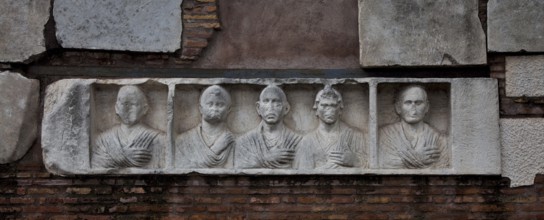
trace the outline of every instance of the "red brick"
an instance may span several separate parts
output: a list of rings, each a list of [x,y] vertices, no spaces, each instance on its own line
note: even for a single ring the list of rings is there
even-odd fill
[[[34,199],[33,198],[19,197],[13,197],[11,198],[10,199],[10,203],[15,204],[30,204],[34,203]]]
[[[196,197],[194,200],[195,202],[200,203],[221,203],[221,198],[219,197]]]
[[[85,195],[90,194],[92,190],[91,188],[87,187],[70,187],[66,189],[66,193],[74,194]]]
[[[276,196],[273,196],[269,197],[250,197],[249,203],[270,203],[274,204],[276,203],[280,203],[281,200],[280,197]]]
[[[57,190],[52,188],[29,188],[27,191],[28,194],[56,194],[57,192]]]

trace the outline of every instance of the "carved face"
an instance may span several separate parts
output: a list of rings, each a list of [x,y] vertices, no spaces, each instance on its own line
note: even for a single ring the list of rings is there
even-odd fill
[[[401,99],[399,101],[396,105],[396,110],[399,115],[402,119],[404,121],[410,124],[417,123],[421,122],[424,118],[427,113],[429,108],[429,104],[427,100],[427,94],[423,89],[416,87],[407,90],[401,95]]]
[[[220,122],[224,120],[228,114],[229,110],[229,103],[222,97],[218,95],[214,94],[208,94],[201,100],[200,107],[200,111],[204,120],[210,123],[215,123]]]
[[[266,88],[260,95],[260,99],[257,103],[257,111],[263,120],[268,124],[276,124],[282,121],[284,116],[289,112],[289,106],[287,102],[284,102],[280,93],[281,92],[274,89],[270,89]]]
[[[123,90],[119,92],[117,100],[115,109],[121,120],[123,124],[131,126],[137,124],[141,119],[147,112],[148,108],[145,98],[142,93],[141,95],[139,92],[127,90]]]
[[[316,113],[319,119],[325,123],[328,124],[332,124],[336,122],[339,118],[341,114],[341,108],[337,99],[333,98],[322,98],[319,102],[317,106],[317,110]]]

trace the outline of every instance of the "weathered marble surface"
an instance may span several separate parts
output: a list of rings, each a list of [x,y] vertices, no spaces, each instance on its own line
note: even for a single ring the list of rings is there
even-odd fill
[[[0,164],[12,162],[17,160],[24,156],[33,143],[37,136],[38,124],[39,90],[39,81],[34,79],[28,79],[17,73],[6,71],[0,73]]]
[[[536,52],[544,52],[544,26],[542,21],[544,20],[544,1],[538,0],[517,0],[513,1],[501,0],[490,0],[487,4],[487,26],[488,50],[496,52],[517,52],[521,51]]]
[[[456,1],[441,1],[429,0],[407,1],[385,0],[359,0],[359,18],[360,60],[362,67],[397,66],[444,66],[481,65],[486,64],[486,48],[485,35],[478,16],[478,0]]]
[[[39,54],[45,51],[44,27],[49,18],[50,1],[38,0],[7,0],[2,2],[0,9],[0,62],[22,62],[30,58],[31,56]]]
[[[56,36],[62,47],[67,48],[118,50],[150,52],[173,52],[181,47],[181,35],[182,31],[181,6],[182,0],[106,0],[98,1],[76,0],[56,0],[54,4],[53,13],[56,24]]]
[[[514,187],[534,184],[534,179],[536,174],[544,174],[544,118],[527,118],[525,119],[500,119],[501,135],[502,155],[503,159],[502,164],[502,175],[511,179],[510,186]]]
[[[493,79],[411,79],[377,78],[331,79],[303,78],[257,79],[213,78],[203,79],[184,78],[180,79],[127,79],[111,80],[89,79],[72,79],[62,80],[50,85],[47,90],[42,135],[42,144],[46,167],[50,172],[62,175],[85,174],[177,174],[195,172],[212,174],[500,174],[500,164],[497,81]],[[378,131],[384,124],[400,121],[393,108],[394,89],[411,84],[424,86],[428,90],[430,106],[429,114],[424,116],[424,121],[448,137],[447,146],[441,151],[452,155],[446,166],[390,169],[380,166],[378,155],[381,149],[378,139]],[[124,124],[115,109],[119,91],[126,85],[133,85],[142,90],[149,102],[147,112],[139,121],[156,130],[165,132],[165,146],[155,155],[163,161],[158,167],[114,167],[108,168],[92,166],[94,143],[98,136],[108,129]],[[311,149],[299,152],[300,138],[313,133],[320,127],[325,128],[324,123],[330,123],[329,129],[338,128],[347,135],[339,138],[340,142],[325,143],[325,148],[336,145],[338,150],[324,151],[330,154],[330,161],[343,166],[293,166],[297,154],[307,154]],[[256,151],[256,161],[264,166],[237,165],[240,155],[234,155],[232,167],[227,159],[228,155],[216,156],[220,149],[226,149],[233,140],[235,153],[246,140],[248,149],[255,147],[262,141],[266,147],[283,142],[288,149],[295,149],[295,159],[290,150],[274,152]],[[341,94],[343,109],[332,99],[317,107],[316,94],[330,85]],[[184,147],[183,140],[204,144],[204,153],[191,156],[195,163],[183,163],[186,153],[176,148]],[[228,128],[234,139],[214,137],[213,133],[205,133],[212,127],[205,123],[215,123],[217,129]],[[226,91],[216,92],[217,98],[204,90],[212,85],[220,85]],[[358,154],[359,158],[344,156],[349,151]],[[272,84],[280,86],[265,89]],[[219,139],[217,148],[211,149]],[[330,136],[322,131],[319,135]],[[132,146],[129,141],[125,146]],[[203,94],[208,98],[201,99]]]
[[[544,55],[533,55],[531,56],[507,56],[506,59],[505,69],[506,75],[506,96],[519,97],[523,96],[530,97],[535,97],[544,96]]]

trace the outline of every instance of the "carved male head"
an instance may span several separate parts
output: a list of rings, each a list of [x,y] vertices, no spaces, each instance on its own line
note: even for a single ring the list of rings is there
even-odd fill
[[[212,85],[204,90],[200,98],[200,104],[199,108],[203,119],[207,122],[213,124],[221,122],[225,120],[230,110],[231,104],[231,98],[229,93],[223,88],[217,85]]]
[[[396,100],[395,104],[395,108],[396,112],[401,118],[401,119],[407,123],[412,124],[418,123],[422,121],[428,112],[430,104],[428,100],[426,91],[422,86],[416,85],[411,85],[402,89],[399,93]]]
[[[290,106],[288,102],[285,94],[282,89],[275,85],[269,85],[261,92],[259,100],[256,104],[257,106],[257,111],[265,123],[270,124],[276,124],[280,123],[285,115],[289,112]]]
[[[147,113],[149,107],[147,101],[145,94],[136,86],[128,85],[121,87],[118,93],[115,109],[117,114],[120,118],[123,124],[131,126],[136,124],[140,122],[141,118]]]
[[[324,89],[320,90],[317,94],[315,99],[313,109],[316,109],[316,114],[321,121],[327,124],[333,124],[337,122],[342,112],[344,106],[342,97],[340,93],[329,85],[326,85]]]

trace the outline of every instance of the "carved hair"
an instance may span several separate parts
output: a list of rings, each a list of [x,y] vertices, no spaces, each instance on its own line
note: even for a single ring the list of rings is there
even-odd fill
[[[136,98],[142,102],[142,106],[148,106],[148,102],[146,97],[144,93],[138,86],[132,85],[124,85],[126,86],[122,86],[119,91],[117,97],[117,101],[119,101],[120,97],[124,96],[128,94],[134,94]]]
[[[272,84],[264,88],[260,94],[259,98],[259,102],[261,99],[263,94],[265,94],[265,92],[273,92],[279,95],[282,100],[282,101],[284,104],[288,104],[287,100],[286,95],[282,89],[276,85],[272,85]]]
[[[317,109],[317,107],[322,99],[336,99],[337,101],[337,103],[340,107],[342,109],[344,108],[342,95],[335,89],[333,88],[329,85],[325,85],[325,88],[319,91],[316,96],[315,99],[313,109]]]
[[[411,85],[406,86],[401,89],[396,93],[394,103],[396,105],[400,105],[403,100],[403,98],[406,92],[411,89],[416,88],[422,90],[425,97],[425,99],[424,97],[426,103],[429,104],[428,96],[426,90],[424,86],[415,84],[411,84]]]
[[[220,86],[216,85],[214,85],[207,87],[202,93],[200,99],[200,103],[202,103],[203,102],[205,97],[209,95],[211,95],[219,97],[225,100],[226,101],[228,106],[232,105],[231,104],[231,97],[227,90]]]

